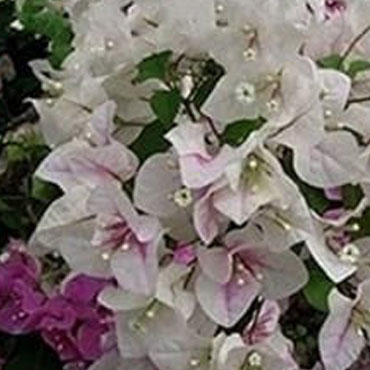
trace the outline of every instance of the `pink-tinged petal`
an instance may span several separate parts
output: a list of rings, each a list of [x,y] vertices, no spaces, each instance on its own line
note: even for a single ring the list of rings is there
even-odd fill
[[[134,154],[124,146],[117,142],[112,142],[111,144],[100,147],[89,147],[82,150],[79,150],[69,155],[67,159],[67,165],[72,173],[79,182],[88,186],[96,186],[117,180],[125,182],[133,176],[138,166],[138,160]]]
[[[208,316],[218,324],[227,327],[233,326],[243,315],[247,310],[260,291],[261,287],[260,283],[254,279],[251,275],[244,274],[242,279],[235,276],[226,284],[220,284],[215,282],[208,278],[203,274],[201,274],[196,281],[195,289],[198,300],[202,308]]]
[[[336,208],[334,209],[328,210],[324,212],[323,217],[322,215],[323,220],[337,221],[338,220],[345,215],[346,211],[344,208]]]
[[[76,178],[75,174],[71,170],[69,164],[69,157],[75,155],[76,152],[82,151],[88,147],[87,143],[86,143],[81,140],[74,140],[57,148],[48,155],[40,164],[35,173],[36,176],[45,181],[51,182],[56,184],[66,191],[81,184],[80,179]]]
[[[319,345],[321,357],[326,370],[347,370],[357,359],[365,346],[365,339],[351,322],[352,312],[354,305],[353,301],[339,293],[338,289],[333,289],[329,296],[329,303],[330,313],[321,330],[319,337]]]
[[[243,334],[243,339],[248,345],[252,345],[266,341],[277,329],[280,316],[280,308],[277,302],[269,300],[266,300],[263,304],[261,309],[256,320],[251,322],[251,323],[245,330]]]
[[[199,156],[205,159],[210,158],[206,148],[205,140],[205,136],[207,132],[205,124],[199,123],[184,123],[174,128],[165,135],[165,137],[175,148],[177,152],[180,157],[184,156],[195,155]]]
[[[252,188],[242,184],[237,191],[233,191],[230,187],[226,186],[213,194],[213,203],[215,208],[221,213],[239,225],[242,224],[250,218],[253,213],[257,211],[259,207],[268,203],[276,198],[276,193],[272,190],[270,186],[260,186],[255,192]]]
[[[129,249],[124,251],[119,250],[115,252],[111,259],[111,267],[115,277],[122,288],[136,294],[140,294],[150,296],[155,291],[158,269],[158,259],[156,254],[157,244],[148,244],[144,245],[133,241],[129,244]]]
[[[113,132],[114,128],[113,120],[116,109],[116,104],[112,101],[108,101],[100,106],[94,110],[93,114],[87,126],[86,133],[86,137],[88,141],[93,143],[98,146],[108,145],[112,140],[111,133]]]
[[[343,200],[342,189],[339,187],[331,187],[333,188],[328,188],[324,189],[325,196],[330,200],[336,201],[340,201]]]
[[[138,240],[142,243],[148,243],[154,241],[158,243],[162,235],[162,229],[160,224],[156,218],[150,216],[142,215],[137,218],[136,222],[130,225]]]
[[[79,185],[87,186],[91,188],[108,182],[119,181],[125,181],[132,177],[138,166],[138,160],[134,154],[124,146],[117,142],[113,142],[107,145],[94,147],[89,146],[88,143],[83,140],[76,139],[54,150],[41,164],[37,170],[36,175],[44,180],[58,184],[65,192]]]
[[[201,188],[209,185],[222,175],[226,165],[232,157],[233,151],[230,147],[224,146],[215,157],[208,153],[205,141],[205,136],[207,133],[206,127],[202,124],[197,124],[189,123],[180,125],[167,133],[166,137],[173,145],[178,153],[181,173],[184,185],[190,188]]]
[[[121,217],[129,225],[133,224],[137,224],[136,218],[137,220],[138,215],[126,193],[122,191],[119,187],[111,184],[107,184],[97,188],[92,191],[87,203],[87,207],[91,213],[106,215],[110,215],[110,217]]]
[[[308,280],[308,274],[302,261],[293,252],[289,251],[276,252],[269,249],[264,243],[263,235],[255,228],[247,227],[243,229],[233,231],[227,234],[225,241],[228,247],[232,252],[235,259],[239,260],[243,268],[242,271],[246,270],[253,274],[258,281],[262,284],[262,293],[269,299],[279,299],[290,295],[296,292],[306,284]]]
[[[228,282],[231,278],[232,272],[232,265],[233,261],[231,255],[227,249],[222,247],[208,249],[200,246],[197,251],[198,261],[203,273],[209,278],[214,281],[218,283],[224,284]]]
[[[89,199],[87,206],[90,211],[101,215],[100,217],[103,222],[106,217],[106,224],[109,224],[108,220],[111,219],[113,225],[120,221],[122,223],[126,224],[140,242],[145,243],[159,238],[161,234],[161,226],[156,218],[149,216],[139,216],[137,212],[134,208],[130,200],[126,194],[116,186],[110,184],[94,189]],[[115,217],[116,223],[114,220]]]
[[[191,244],[183,243],[179,243],[173,252],[173,261],[177,264],[181,265],[186,266],[190,264],[196,260],[197,256],[194,246]]]
[[[180,169],[184,185],[190,188],[202,188],[211,184],[222,176],[228,163],[230,162],[233,156],[233,152],[231,148],[225,145],[216,156],[206,159],[196,155],[190,155],[180,156],[179,162],[180,164]]]
[[[194,224],[196,230],[202,241],[206,244],[210,244],[219,233],[219,226],[220,215],[213,205],[212,197],[207,194],[204,196],[195,203],[193,216]]]

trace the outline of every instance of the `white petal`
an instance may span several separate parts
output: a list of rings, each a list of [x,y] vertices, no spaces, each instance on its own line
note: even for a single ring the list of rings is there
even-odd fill
[[[302,146],[300,150],[296,151],[294,158],[294,166],[299,176],[305,181],[313,186],[325,188],[331,187],[335,187],[357,181],[364,175],[364,163],[360,158],[360,149],[354,136],[346,132],[335,132],[326,135],[322,142],[313,147]]]
[[[198,300],[205,313],[213,320],[220,325],[227,327],[231,327],[242,317],[258,294],[260,290],[260,285],[251,275],[249,279],[245,277],[242,282],[236,278],[232,279],[226,284],[220,284],[213,281],[201,273],[196,282],[195,289]]]
[[[326,370],[345,370],[356,361],[365,345],[365,340],[363,336],[359,334],[355,327],[350,323],[353,306],[352,301],[339,293],[335,288],[329,295],[329,301],[330,313],[321,330],[319,338],[320,354]]]

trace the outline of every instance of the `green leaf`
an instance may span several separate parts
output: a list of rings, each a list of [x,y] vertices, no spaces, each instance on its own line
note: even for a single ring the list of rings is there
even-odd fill
[[[158,120],[145,127],[141,134],[138,138],[130,147],[137,155],[142,162],[152,155],[159,152],[166,152],[170,145],[164,138],[164,136],[167,130],[163,124]]]
[[[346,72],[349,77],[353,79],[360,73],[366,71],[370,69],[370,62],[363,60],[359,60],[351,62]]]
[[[162,124],[167,128],[171,127],[180,107],[181,101],[181,96],[178,90],[171,90],[169,91],[157,91],[153,96],[151,100],[151,105],[152,109]]]
[[[135,80],[137,82],[142,82],[150,79],[154,79],[165,80],[168,68],[170,64],[172,53],[171,51],[166,51],[153,55],[145,59],[139,63],[138,68],[139,73]]]
[[[324,193],[322,189],[316,188],[309,185],[299,180],[298,185],[308,204],[310,208],[314,209],[313,210],[319,214],[321,214],[328,209],[330,205],[330,201],[326,198]]]
[[[325,57],[317,62],[318,65],[323,68],[341,70],[342,58],[341,56],[337,54],[334,54],[327,57]]]
[[[51,54],[49,58],[52,65],[56,67],[60,66],[66,57],[70,54],[73,49],[69,42],[61,43],[57,43],[53,42],[51,46]]]
[[[362,199],[364,195],[363,191],[359,185],[356,186],[352,185],[346,185],[342,187],[343,204],[345,209],[354,209],[359,204]]]
[[[72,44],[73,35],[70,22],[62,13],[60,13],[54,5],[46,0],[25,0],[19,10],[19,19],[22,23],[27,31],[35,34],[39,34],[48,38],[50,42],[50,61],[54,67],[59,68],[66,56],[72,51],[71,42]]]
[[[222,140],[223,142],[233,146],[237,146],[243,143],[249,136],[252,132],[261,128],[266,121],[261,118],[254,120],[244,120],[235,122],[228,125],[222,135]]]
[[[60,194],[60,190],[56,186],[52,184],[35,177],[33,177],[32,180],[32,189],[31,194],[32,198],[33,198],[42,202],[47,203],[52,200],[57,198]]]
[[[24,161],[27,156],[27,154],[24,149],[21,145],[9,145],[7,148],[6,152],[6,156],[8,163],[12,164],[12,163]]]
[[[320,311],[324,312],[328,311],[328,296],[331,290],[335,285],[325,274],[320,268],[313,264],[309,271],[310,273],[310,279],[303,291],[304,295],[311,306]]]

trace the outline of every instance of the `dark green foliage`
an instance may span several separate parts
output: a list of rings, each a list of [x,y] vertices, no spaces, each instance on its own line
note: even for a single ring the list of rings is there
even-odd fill
[[[33,34],[38,34],[44,36],[50,43],[50,61],[54,67],[58,68],[72,49],[71,43],[73,38],[73,35],[69,21],[66,16],[59,11],[52,1],[46,0],[25,0],[18,14],[19,19],[25,28],[25,30]]]
[[[142,161],[146,160],[149,156],[159,152],[165,152],[169,147],[169,143],[165,140],[163,136],[167,131],[166,127],[158,120],[145,127],[138,139],[131,145],[131,149],[138,155],[140,160]]]
[[[253,131],[257,130],[262,127],[265,122],[262,118],[255,120],[244,120],[235,122],[228,125],[222,135],[222,140],[223,142],[233,146],[237,146],[244,142],[249,136]]]
[[[343,204],[344,208],[349,209],[354,209],[359,204],[362,199],[364,195],[362,190],[360,186],[359,185],[355,186],[350,184],[342,187]]]
[[[181,96],[177,88],[169,91],[165,90],[157,91],[153,96],[151,100],[151,106],[153,111],[156,115],[165,128],[169,129],[172,125],[177,114],[179,110],[181,102]]]
[[[308,283],[303,291],[305,297],[310,305],[317,310],[325,312],[328,311],[328,296],[331,290],[335,285],[315,263],[311,262],[307,266],[309,270],[310,278]]]
[[[9,342],[8,346],[12,345],[7,362],[3,370],[61,370],[63,367],[54,351],[45,344],[38,335],[30,335],[26,336],[18,337],[15,343]]]
[[[337,54],[333,54],[320,60],[317,62],[318,64],[321,68],[334,69],[341,70],[342,58],[341,56]]]
[[[351,62],[347,70],[345,71],[349,77],[353,79],[357,77],[357,75],[361,73],[370,69],[370,62],[362,60],[358,60]]]
[[[147,80],[152,79],[165,80],[167,75],[171,60],[172,52],[166,51],[161,53],[153,55],[143,60],[138,66],[138,75],[135,82],[143,82]]]

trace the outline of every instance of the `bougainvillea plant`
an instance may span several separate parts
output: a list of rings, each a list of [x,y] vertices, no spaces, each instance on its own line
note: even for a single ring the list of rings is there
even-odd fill
[[[32,202],[23,209],[32,220],[22,241],[11,238],[0,256],[0,331],[13,335],[38,335],[58,357],[65,370],[323,370],[370,369],[370,73],[370,2],[366,0],[29,0],[15,2],[18,18],[11,25],[46,41],[49,52],[29,64],[42,89],[26,99],[39,116],[32,130],[42,151],[31,179],[31,196],[45,202],[35,214]],[[2,143],[11,149],[20,140],[8,135]],[[18,152],[7,149],[4,163]],[[1,79],[12,79],[11,69]]]

